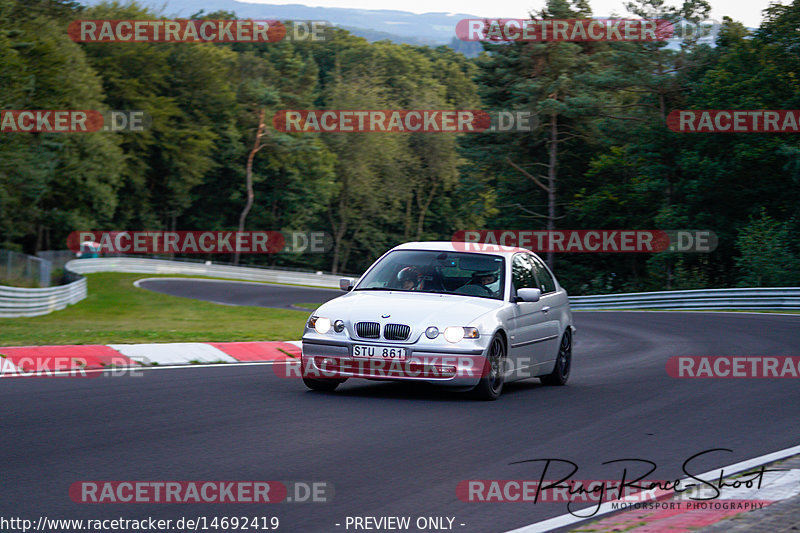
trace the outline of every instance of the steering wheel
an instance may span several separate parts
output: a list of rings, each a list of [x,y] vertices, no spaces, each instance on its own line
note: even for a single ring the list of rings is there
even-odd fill
[[[485,290],[489,295],[494,295],[494,291],[491,290],[488,286],[480,284],[477,284],[480,288]]]
[[[462,286],[453,291],[455,294],[459,294],[480,296],[484,296],[488,295],[493,296],[494,292],[487,287],[482,285],[469,283]]]

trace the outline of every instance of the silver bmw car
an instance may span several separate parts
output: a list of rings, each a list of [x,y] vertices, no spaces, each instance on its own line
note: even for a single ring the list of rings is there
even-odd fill
[[[313,390],[331,391],[348,378],[356,378],[422,381],[473,393],[476,398],[491,400],[499,398],[505,382],[534,377],[549,385],[564,385],[570,375],[574,329],[567,295],[545,263],[535,254],[525,249],[475,243],[431,242],[411,242],[393,248],[378,259],[357,282],[346,278],[341,280],[341,288],[348,293],[321,305],[307,321],[302,339],[301,375],[306,385]]]

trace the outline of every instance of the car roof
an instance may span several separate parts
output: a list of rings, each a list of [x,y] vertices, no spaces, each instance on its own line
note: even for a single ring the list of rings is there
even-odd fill
[[[460,252],[477,253],[509,256],[515,253],[523,252],[532,253],[531,251],[523,248],[497,245],[493,244],[466,242],[440,241],[422,241],[418,242],[409,242],[396,246],[391,250],[432,250],[437,251]]]

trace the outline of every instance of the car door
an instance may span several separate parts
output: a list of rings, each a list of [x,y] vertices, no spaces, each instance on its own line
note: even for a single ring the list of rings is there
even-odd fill
[[[557,357],[560,338],[561,324],[567,321],[568,298],[565,291],[559,288],[552,274],[543,262],[533,254],[526,254],[535,274],[542,296],[540,301],[542,305],[540,311],[543,317],[541,326],[543,334],[539,352],[540,356],[539,362],[547,362],[554,361]]]
[[[545,325],[546,317],[542,310],[545,304],[540,302],[515,302],[511,321],[512,326],[509,336],[509,356],[511,360],[513,370],[529,369],[519,377],[532,373],[535,375],[535,367],[547,359],[547,355],[542,346],[547,339],[549,333]],[[513,256],[511,265],[512,273],[512,303],[516,296],[517,290],[524,288],[540,288],[533,264],[526,253],[519,253]]]

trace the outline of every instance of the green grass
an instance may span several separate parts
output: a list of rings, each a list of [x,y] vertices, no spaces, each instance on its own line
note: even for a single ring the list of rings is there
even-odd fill
[[[299,308],[306,309],[310,312],[315,310],[323,304],[318,302],[316,303],[295,303],[294,306]]]
[[[222,305],[185,298],[161,294],[134,287],[133,282],[138,279],[157,277],[177,277],[173,275],[160,276],[137,274],[109,273],[88,274],[88,298],[63,310],[39,317],[23,318],[0,318],[0,346],[64,344],[87,344],[224,341],[299,340],[308,313],[303,311]]]

